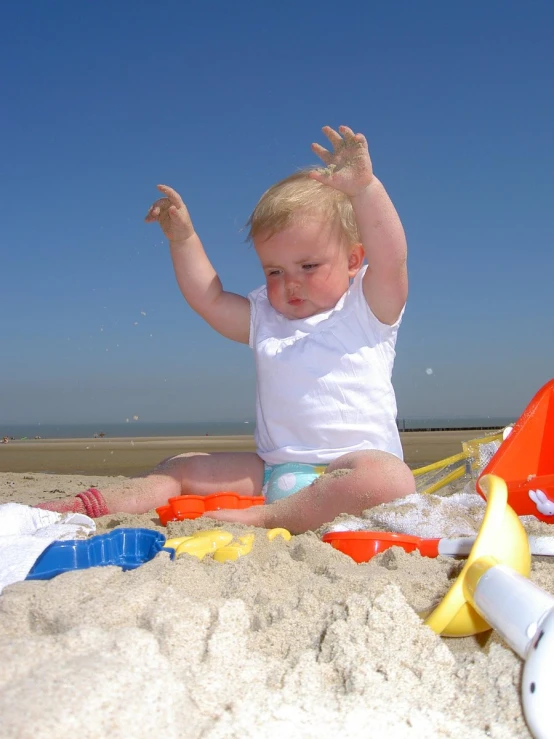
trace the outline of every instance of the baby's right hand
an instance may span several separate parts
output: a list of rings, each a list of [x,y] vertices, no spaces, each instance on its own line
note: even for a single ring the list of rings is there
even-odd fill
[[[176,191],[169,187],[164,185],[158,185],[158,188],[166,197],[157,200],[150,208],[145,218],[145,222],[149,223],[157,221],[168,239],[173,242],[183,241],[191,237],[194,233],[194,228],[188,211],[181,197]]]

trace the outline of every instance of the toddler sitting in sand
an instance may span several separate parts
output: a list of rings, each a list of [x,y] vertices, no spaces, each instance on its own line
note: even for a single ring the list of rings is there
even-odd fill
[[[141,513],[167,503],[169,497],[185,494],[207,495],[224,490],[266,497],[266,505],[243,510],[222,510],[206,514],[213,518],[265,527],[283,526],[295,534],[313,529],[343,513],[359,515],[364,509],[415,492],[414,478],[404,462],[396,422],[396,404],[391,378],[397,332],[407,296],[406,240],[399,217],[381,182],[374,175],[365,137],[342,125],[338,132],[329,127],[322,129],[332,144],[332,152],[317,144],[311,146],[327,167],[301,171],[272,186],[261,198],[249,220],[251,238],[266,277],[266,284],[245,297],[225,291],[205,252],[180,195],[168,186],[158,186],[165,197],[152,204],[145,221],[157,221],[168,239],[177,281],[186,300],[218,333],[252,347],[257,367],[255,452],[184,454],[165,460],[150,473],[101,492],[92,488],[69,500],[46,503],[42,507],[58,510],[77,510],[95,516],[117,511]]]

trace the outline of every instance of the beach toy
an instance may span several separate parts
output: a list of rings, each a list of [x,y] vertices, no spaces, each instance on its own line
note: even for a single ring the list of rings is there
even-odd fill
[[[503,440],[503,433],[499,432],[494,434],[462,442],[462,452],[412,471],[416,481],[416,492],[423,494],[431,494],[466,475],[469,477],[478,473],[483,469],[500,446]]]
[[[343,531],[341,532],[330,532],[322,536],[322,540],[353,559],[358,563],[363,563],[394,546],[399,546],[407,552],[411,552],[417,549],[422,556],[436,557],[440,554],[447,554],[453,556],[461,556],[468,554],[475,538],[466,537],[458,539],[426,539],[404,534],[384,532],[362,531]]]
[[[468,584],[468,572],[475,562],[485,557],[497,564],[504,564],[526,577],[530,574],[531,555],[526,532],[514,511],[507,503],[507,488],[505,482],[497,476],[490,475],[482,479],[487,505],[481,528],[462,571],[437,608],[426,618],[425,623],[438,634],[455,637],[468,636],[486,631],[492,628],[485,618],[475,609]],[[505,602],[497,602],[496,609],[511,609]]]
[[[268,540],[272,541],[278,536],[282,537],[286,541],[291,541],[292,536],[289,531],[283,528],[275,528],[267,531],[266,535]]]
[[[166,526],[169,521],[174,521],[198,518],[208,511],[224,509],[244,509],[256,505],[263,505],[265,501],[262,496],[242,496],[232,492],[219,492],[208,496],[184,495],[170,498],[167,505],[155,508],[162,524]]]
[[[241,536],[238,539],[238,543],[234,543],[217,549],[214,554],[214,560],[221,562],[238,560],[236,559],[247,554],[252,550],[255,535],[251,534],[247,535]]]
[[[538,739],[551,739],[554,734],[552,727],[552,686],[554,678],[554,597],[508,566],[498,563],[494,557],[484,556],[474,561],[466,573],[464,585],[468,598],[478,613],[499,633],[518,656],[525,661],[521,685],[522,700],[525,717],[531,733]]]
[[[30,580],[43,579],[50,579],[65,572],[99,566],[115,565],[125,570],[133,569],[152,559],[164,549],[165,537],[157,531],[143,528],[119,528],[105,534],[94,536],[85,540],[71,540],[54,542],[48,546],[34,564],[26,579]],[[174,554],[173,550],[167,550],[173,559]]]
[[[554,523],[554,378],[538,391],[515,424],[512,430],[483,471],[477,482],[477,491],[483,495],[482,481],[486,475],[493,474],[503,478],[506,482],[508,493],[508,503],[518,515],[534,515],[537,519],[549,523]]]
[[[469,555],[477,537],[439,538],[427,539],[405,534],[369,531],[342,531],[340,532],[330,532],[322,536],[322,541],[329,543],[336,549],[349,556],[358,563],[363,563],[394,546],[399,546],[409,553],[417,549],[422,556],[433,558],[440,556],[465,557]],[[531,554],[550,556],[554,556],[554,536],[532,536],[528,538]]]
[[[165,548],[175,549],[175,554],[178,557],[185,553],[197,557],[200,561],[208,554],[212,554],[218,549],[225,546],[233,540],[233,534],[220,529],[213,529],[200,531],[190,536],[186,536],[170,539],[165,542]]]
[[[221,562],[228,561],[234,561],[250,552],[253,546],[255,535],[249,534],[238,537],[238,543],[233,543],[218,549],[214,554],[214,560]],[[274,528],[266,532],[267,540],[272,541],[278,536],[282,537],[285,541],[289,541],[292,537],[289,531],[283,528]]]
[[[199,531],[192,535],[172,538],[165,541],[164,548],[174,550],[177,557],[185,553],[196,557],[201,560],[208,554],[213,554],[213,559],[219,562],[234,561],[247,554],[252,550],[255,534],[249,534],[238,537],[238,542],[233,542],[233,534],[221,529],[213,529]],[[267,538],[271,541],[279,536],[288,541],[292,538],[290,532],[282,528],[277,528],[267,531]]]

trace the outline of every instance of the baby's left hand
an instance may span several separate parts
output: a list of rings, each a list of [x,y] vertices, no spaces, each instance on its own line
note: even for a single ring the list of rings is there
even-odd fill
[[[309,177],[341,191],[350,197],[357,195],[369,185],[373,178],[373,171],[367,143],[363,134],[355,134],[348,126],[340,126],[338,132],[326,125],[322,130],[333,146],[333,153],[316,143],[312,144],[312,149],[322,160],[326,164],[326,168],[321,168],[311,171]]]

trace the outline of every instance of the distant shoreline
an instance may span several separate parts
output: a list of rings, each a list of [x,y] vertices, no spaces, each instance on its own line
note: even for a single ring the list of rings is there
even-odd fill
[[[453,427],[405,428],[399,428],[400,433],[405,433],[438,432],[448,432],[453,431],[457,432],[476,431],[485,431],[492,432],[497,431],[505,427],[508,423],[504,424],[489,426],[475,426]]]
[[[256,421],[205,421],[183,422],[153,422],[145,421],[121,422],[49,423],[45,422],[35,423],[7,422],[0,420],[0,441],[5,435],[11,439],[91,439],[100,437],[116,439],[129,438],[176,438],[206,436],[215,437],[253,435]],[[400,433],[431,431],[484,431],[503,428],[514,421],[514,417],[500,416],[456,416],[433,417],[398,417],[396,423]]]
[[[148,471],[165,458],[189,452],[256,451],[252,435],[228,435],[224,436],[138,437],[63,439],[30,439],[10,441],[6,444],[0,444],[0,472],[20,472],[25,473],[42,472],[60,474],[137,475]],[[486,435],[499,427],[493,429],[433,430],[400,432],[406,463],[413,468],[423,466],[460,452],[462,442]]]
[[[4,434],[0,433],[0,444],[4,438],[9,442],[33,441],[56,442],[75,442],[108,440],[117,441],[131,441],[139,442],[147,440],[167,440],[201,438],[217,439],[222,438],[253,438],[253,434],[227,433],[209,433],[151,434],[139,435],[126,434],[124,435],[100,432],[88,435],[74,436],[26,435],[22,436],[8,433]],[[490,432],[497,431],[514,422],[512,421],[501,424],[461,426],[436,426],[407,428],[397,424],[399,433],[451,432]]]
[[[222,434],[214,433],[196,434],[154,435],[143,436],[137,435],[112,435],[102,432],[91,436],[66,437],[62,436],[44,436],[39,435],[18,437],[14,436],[0,436],[0,443],[3,438],[7,438],[9,442],[39,442],[66,443],[92,441],[96,442],[107,441],[133,441],[137,443],[147,441],[160,440],[165,441],[169,440],[205,438],[212,439],[220,439],[241,438],[248,439],[253,438],[253,434]],[[482,431],[491,432],[503,429],[504,425],[479,425],[477,426],[465,426],[461,427],[443,426],[404,428],[398,427],[399,433],[454,432],[461,432]]]

